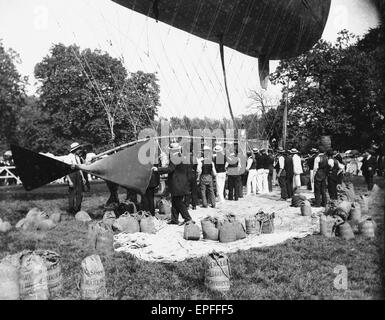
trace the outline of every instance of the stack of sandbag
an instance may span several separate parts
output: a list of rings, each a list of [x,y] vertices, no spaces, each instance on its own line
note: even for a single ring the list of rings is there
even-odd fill
[[[95,252],[108,255],[113,254],[114,250],[113,243],[113,233],[112,226],[103,222],[104,221],[99,221],[90,224],[88,228],[88,238],[90,246],[92,252]]]
[[[0,299],[45,300],[57,297],[61,294],[63,283],[61,270],[60,257],[56,252],[45,250],[35,250],[37,251],[24,250],[24,251],[11,255],[6,256],[0,263]]]
[[[27,214],[25,218],[21,219],[16,225],[16,229],[19,229],[31,231],[42,230],[44,231],[52,229],[56,226],[55,222],[52,221],[47,213],[37,208],[32,208]]]
[[[4,233],[9,231],[9,229],[10,231],[12,227],[11,224],[7,221],[3,221],[0,217],[0,232]]]

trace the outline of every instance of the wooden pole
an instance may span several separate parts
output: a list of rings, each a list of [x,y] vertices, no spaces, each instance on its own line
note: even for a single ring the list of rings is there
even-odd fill
[[[283,117],[283,148],[286,149],[286,145],[287,131],[287,116],[288,98],[288,89],[287,86],[284,90],[285,101]]]

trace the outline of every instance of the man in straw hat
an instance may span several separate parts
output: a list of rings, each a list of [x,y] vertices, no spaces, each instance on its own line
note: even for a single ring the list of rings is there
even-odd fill
[[[82,171],[79,170],[70,174],[66,178],[68,182],[69,190],[69,210],[68,208],[69,213],[74,215],[81,210],[81,205],[83,197],[83,191],[85,191],[86,180]],[[82,164],[82,161],[80,157],[81,150],[82,146],[79,143],[75,142],[70,145],[70,152],[68,157],[70,164],[74,165],[78,164]]]
[[[216,172],[217,172],[216,178],[217,188],[218,198],[219,196],[219,202],[223,203],[225,200],[225,183],[226,179],[225,156],[223,148],[221,145],[217,144],[213,149],[214,153],[213,160]]]
[[[301,175],[303,172],[303,170],[300,156],[298,155],[299,151],[295,148],[292,148],[290,151],[291,155],[292,153],[293,165],[293,174],[294,172],[293,181],[293,186],[294,192],[299,188],[301,187]]]
[[[279,184],[281,191],[281,196],[280,200],[282,200],[286,201],[288,197],[287,190],[286,176],[285,163],[285,151],[282,147],[278,147],[277,151],[278,155],[278,160],[275,167]]]
[[[172,212],[171,221],[167,222],[170,224],[182,225],[192,220],[187,207],[184,201],[185,196],[190,193],[189,186],[189,169],[188,160],[181,153],[181,148],[178,142],[174,142],[169,145],[170,156],[170,160],[167,167],[153,167],[153,170],[159,172],[159,174],[168,174],[168,179],[167,181],[169,190],[171,194]],[[179,213],[184,220],[182,223],[178,223],[179,217]]]

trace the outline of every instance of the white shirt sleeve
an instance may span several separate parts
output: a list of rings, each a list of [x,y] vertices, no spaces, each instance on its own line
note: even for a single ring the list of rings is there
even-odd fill
[[[247,162],[247,168],[245,169],[249,170],[253,162],[253,159],[251,158],[249,158]]]
[[[335,166],[334,165],[334,160],[333,159],[329,159],[328,161],[328,165],[331,167]]]
[[[318,156],[315,158],[314,165],[313,169],[314,173],[318,170],[320,159],[320,157]]]

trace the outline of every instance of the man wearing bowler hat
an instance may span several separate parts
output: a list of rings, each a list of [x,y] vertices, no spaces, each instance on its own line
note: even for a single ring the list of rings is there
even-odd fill
[[[277,173],[277,176],[279,184],[281,191],[281,196],[280,200],[284,200],[286,201],[288,197],[287,190],[286,176],[285,163],[285,159],[284,154],[285,156],[285,150],[281,147],[280,146],[277,150],[278,156],[278,160],[275,168]]]

